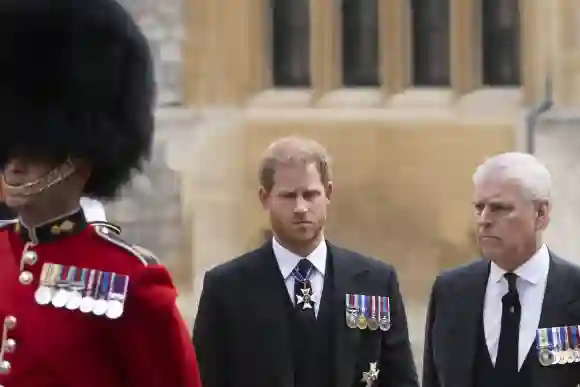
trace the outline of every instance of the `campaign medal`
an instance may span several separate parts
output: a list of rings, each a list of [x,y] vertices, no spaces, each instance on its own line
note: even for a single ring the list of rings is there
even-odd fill
[[[370,314],[367,320],[369,329],[373,330],[373,331],[378,329],[379,327],[377,312],[378,306],[378,297],[376,296],[371,296],[367,298],[369,298],[370,306],[370,311],[369,312]]]
[[[107,272],[103,272],[101,280],[100,285],[97,290],[97,295],[95,298],[95,302],[92,311],[94,315],[100,316],[105,314],[107,310],[108,305],[107,300],[109,293],[110,285],[111,273]]]
[[[65,306],[68,310],[75,310],[79,308],[81,304],[83,298],[82,291],[84,290],[89,270],[84,268],[83,269],[77,268],[72,282],[69,287],[69,297],[67,302]]]
[[[123,313],[124,309],[124,304],[127,294],[129,279],[127,275],[118,274],[114,273],[111,282],[110,292],[108,298],[108,304],[106,314],[107,317],[111,319],[116,319],[120,317]]]
[[[566,363],[570,364],[574,362],[574,356],[571,337],[570,330],[571,329],[567,326],[561,328],[561,331],[560,335],[564,337],[564,356],[563,356]]]
[[[391,325],[390,304],[390,300],[389,297],[385,296],[379,296],[379,328],[383,331],[387,331],[390,329]]]
[[[367,328],[368,326],[366,317],[368,308],[367,305],[366,301],[367,297],[366,295],[358,295],[359,315],[358,321],[357,325],[359,329],[363,330]]]
[[[40,286],[36,290],[34,296],[36,303],[40,305],[46,305],[50,303],[52,299],[54,292],[54,286],[56,282],[56,278],[60,275],[60,269],[59,265],[54,264],[50,263],[45,263],[43,266],[40,277]]]
[[[65,306],[70,296],[70,293],[68,289],[73,280],[76,269],[74,266],[63,266],[62,268],[61,275],[58,277],[56,285],[57,290],[52,299],[52,303],[54,307],[61,308]]]
[[[554,341],[555,345],[554,344],[557,360],[557,364],[566,364],[567,360],[565,352],[565,337],[564,333],[561,329],[561,327],[552,327],[553,335],[555,339]]]
[[[90,269],[87,282],[84,291],[80,306],[80,311],[84,313],[88,313],[92,311],[95,303],[95,297],[100,285],[100,280],[103,273],[95,269]]]
[[[356,300],[355,295],[351,294],[346,294],[346,322],[348,327],[353,329],[357,327],[357,312],[358,314],[355,304],[356,304]]]
[[[577,325],[573,326],[571,326],[572,338],[573,349],[574,357],[574,361],[576,362],[580,362],[580,327]]]
[[[555,363],[555,357],[553,351],[552,334],[552,330],[548,328],[538,328],[537,331],[537,337],[536,339],[537,343],[538,355],[539,361],[542,366],[549,366]]]

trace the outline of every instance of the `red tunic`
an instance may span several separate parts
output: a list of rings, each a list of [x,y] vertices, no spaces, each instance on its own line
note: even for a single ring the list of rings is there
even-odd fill
[[[0,357],[0,387],[200,387],[200,382],[195,353],[185,325],[176,307],[176,290],[166,269],[147,253],[121,240],[115,229],[105,225],[88,225],[80,211],[30,231],[15,222],[0,228],[0,325],[1,338]],[[44,297],[40,297],[41,276],[54,286],[55,275],[47,274],[59,271],[59,279],[69,279],[60,283],[65,298],[57,302],[57,289],[44,288]],[[120,300],[114,308],[102,301],[98,312],[95,299],[112,297],[114,283],[117,287],[116,293]],[[71,294],[76,288],[77,301],[88,299],[84,312]],[[124,302],[122,296],[127,284]]]

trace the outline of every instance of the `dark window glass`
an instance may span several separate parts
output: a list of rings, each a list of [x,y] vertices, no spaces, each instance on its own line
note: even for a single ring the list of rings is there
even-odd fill
[[[449,0],[411,0],[413,48],[413,76],[412,83],[416,86],[448,86],[450,82],[450,20],[449,16],[450,10]]]
[[[378,36],[378,0],[342,0],[342,49],[343,85],[347,87],[368,86],[378,86],[380,82],[378,61],[379,63]]]
[[[520,22],[518,0],[482,0],[483,28],[482,34],[483,52],[483,84],[493,86],[508,86],[519,85],[521,81],[520,64]]]
[[[281,87],[308,87],[310,83],[310,37],[309,0],[271,0],[272,18],[272,58],[273,80],[274,86]]]

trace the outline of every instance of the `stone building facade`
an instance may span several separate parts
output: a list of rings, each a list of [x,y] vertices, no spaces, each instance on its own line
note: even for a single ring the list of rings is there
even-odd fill
[[[366,24],[360,25],[345,16],[345,7],[357,7],[349,0],[286,1],[260,0],[163,0],[124,0],[140,20],[155,49],[161,94],[155,158],[145,178],[137,179],[123,200],[108,207],[112,219],[118,218],[132,238],[158,253],[174,273],[182,289],[184,310],[193,317],[205,270],[261,243],[268,223],[256,199],[256,169],[261,151],[276,137],[291,134],[307,135],[325,144],[334,158],[336,194],[331,204],[328,236],[336,242],[393,263],[399,272],[402,291],[409,307],[412,340],[418,349],[421,345],[425,302],[434,277],[442,269],[468,261],[476,255],[471,228],[471,172],[486,156],[513,149],[527,150],[527,116],[545,96],[545,79],[551,79],[553,105],[564,108],[580,104],[580,9],[574,0],[513,0],[481,2],[477,0],[436,0],[437,7],[429,7],[418,0],[365,0],[360,8],[349,8]],[[558,155],[543,148],[537,154]],[[553,223],[569,222],[560,215]]]

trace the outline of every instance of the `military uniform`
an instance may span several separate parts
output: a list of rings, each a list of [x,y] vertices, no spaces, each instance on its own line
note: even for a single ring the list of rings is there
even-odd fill
[[[0,2],[0,101],[0,162],[2,191],[5,202],[20,220],[0,225],[0,387],[200,387],[194,348],[175,304],[176,292],[168,272],[148,251],[124,242],[117,228],[105,222],[89,224],[81,208],[81,197],[105,201],[116,199],[122,186],[141,170],[149,156],[154,136],[155,81],[150,46],[135,20],[116,0],[5,0]]]
[[[1,257],[0,262],[0,316],[3,322],[0,352],[0,387],[150,387],[199,386],[195,355],[188,333],[175,306],[176,292],[167,270],[152,256],[144,255],[143,250],[124,242],[115,227],[104,224],[87,224],[81,210],[30,230],[17,222],[5,223],[0,230]]]

